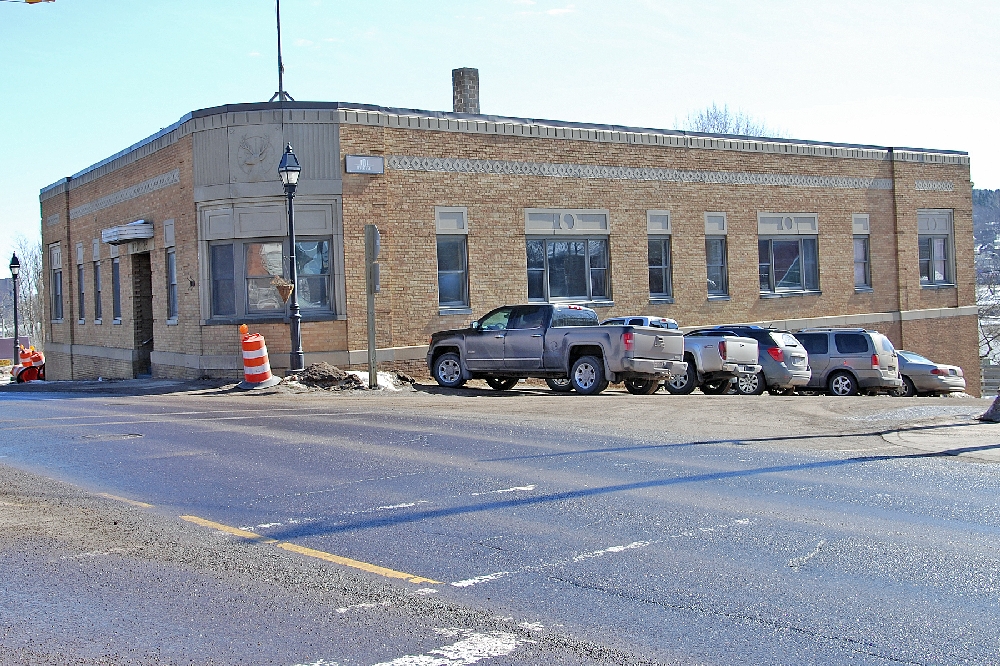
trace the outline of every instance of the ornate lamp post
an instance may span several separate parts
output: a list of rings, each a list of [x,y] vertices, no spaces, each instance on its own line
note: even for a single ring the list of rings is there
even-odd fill
[[[304,357],[301,341],[301,317],[297,297],[297,274],[296,243],[293,214],[293,198],[301,170],[299,163],[289,142],[278,166],[278,173],[284,186],[287,199],[288,231],[290,250],[290,260],[289,271],[292,288],[291,293],[291,303],[289,309],[291,345],[290,362],[289,372],[296,372],[304,369]]]
[[[13,325],[14,329],[13,338],[13,362],[16,366],[19,362],[18,343],[18,288],[17,284],[20,267],[20,263],[15,252],[10,262],[9,267],[12,278],[13,288]]]

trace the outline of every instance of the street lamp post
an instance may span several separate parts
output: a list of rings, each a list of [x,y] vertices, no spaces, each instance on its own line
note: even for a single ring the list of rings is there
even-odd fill
[[[301,317],[297,297],[297,276],[296,243],[293,212],[293,198],[301,170],[299,163],[289,142],[278,166],[278,172],[284,187],[287,198],[288,231],[290,250],[289,272],[292,286],[291,301],[289,308],[291,347],[289,372],[297,372],[304,369],[304,355],[301,342]]]
[[[18,287],[17,283],[20,269],[20,263],[15,252],[10,262],[9,267],[12,278],[13,288],[13,325],[14,329],[13,338],[13,362],[15,366],[19,363],[18,336]]]

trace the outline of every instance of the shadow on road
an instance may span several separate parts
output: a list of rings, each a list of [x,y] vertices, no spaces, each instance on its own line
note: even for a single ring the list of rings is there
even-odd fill
[[[269,534],[268,537],[281,540],[342,533],[412,523],[473,513],[542,505],[561,501],[605,495],[616,493],[667,487],[695,483],[705,483],[780,473],[797,472],[889,461],[952,457],[965,453],[1000,449],[999,444],[963,447],[941,451],[892,455],[859,456],[838,460],[771,466],[762,468],[700,474],[566,491],[538,496],[419,511],[413,513],[339,523],[321,521]],[[958,424],[950,426],[916,426],[908,430],[928,430],[944,427],[962,427],[975,424]],[[802,437],[774,437],[743,441],[780,441]],[[907,429],[895,429],[860,435],[877,435],[899,432]],[[732,440],[693,442],[687,445],[725,443]],[[612,449],[608,451],[620,451],[629,449]]]

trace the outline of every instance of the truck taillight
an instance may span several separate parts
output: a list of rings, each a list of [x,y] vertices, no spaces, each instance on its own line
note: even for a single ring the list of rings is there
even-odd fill
[[[777,362],[784,362],[784,355],[783,350],[777,347],[772,347],[767,349],[768,354]]]
[[[630,331],[622,333],[622,342],[626,351],[634,351],[634,333]]]
[[[719,348],[719,353],[722,360],[727,360],[727,349],[726,340],[720,341],[718,346]]]
[[[871,359],[872,369],[879,369],[879,361],[878,356],[877,354],[873,354]]]

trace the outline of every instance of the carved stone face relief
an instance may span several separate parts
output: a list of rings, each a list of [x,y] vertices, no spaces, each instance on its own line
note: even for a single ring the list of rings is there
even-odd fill
[[[281,126],[272,124],[229,126],[228,131],[229,152],[228,157],[229,183],[247,183],[278,182],[277,167],[283,147]]]

